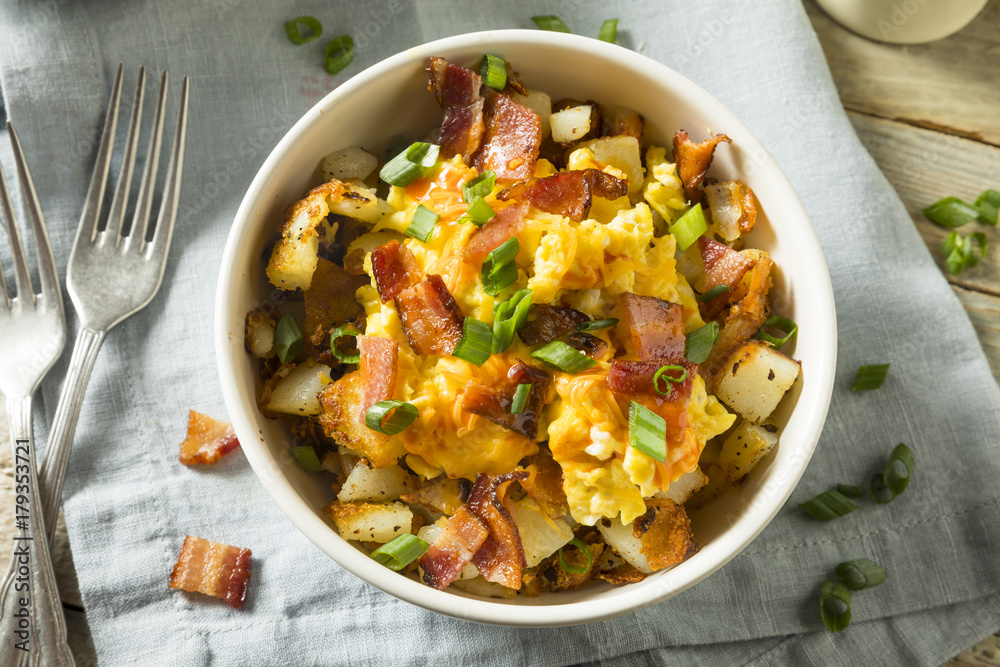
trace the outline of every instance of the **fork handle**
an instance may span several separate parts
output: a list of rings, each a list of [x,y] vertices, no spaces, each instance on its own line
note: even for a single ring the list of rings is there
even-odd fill
[[[41,484],[46,530],[50,543],[54,535],[67,463],[86,389],[97,357],[108,331],[83,326],[77,335],[67,374],[63,384],[41,464],[39,476]]]
[[[14,507],[18,530],[15,535],[10,567],[0,590],[0,665],[42,665],[71,666],[75,663],[67,643],[66,626],[50,555],[35,466],[31,419],[31,396],[8,398],[7,409],[13,458],[15,490],[19,503]]]

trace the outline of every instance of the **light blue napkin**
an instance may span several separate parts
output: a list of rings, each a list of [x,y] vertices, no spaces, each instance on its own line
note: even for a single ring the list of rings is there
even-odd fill
[[[1000,627],[1000,418],[1000,396],[968,319],[934,264],[899,200],[856,138],[838,100],[813,30],[798,0],[759,3],[603,2],[522,2],[488,6],[470,1],[245,3],[235,0],[124,3],[0,3],[0,80],[7,111],[28,151],[60,266],[68,257],[115,68],[125,61],[130,89],[140,63],[173,76],[191,75],[191,115],[182,205],[163,289],[149,307],[111,332],[96,364],[65,483],[65,513],[87,615],[101,665],[371,665],[764,664],[938,664]],[[838,379],[829,418],[814,458],[788,505],[744,553],[704,582],[653,608],[615,620],[564,629],[522,630],[463,623],[399,602],[346,573],[308,542],[274,506],[239,451],[212,469],[188,469],[176,463],[189,408],[225,419],[213,354],[213,297],[219,263],[233,214],[256,170],[287,128],[325,93],[365,67],[410,46],[442,36],[483,29],[532,27],[531,15],[560,14],[577,33],[596,35],[603,18],[619,17],[620,43],[679,70],[711,92],[746,122],[780,163],[808,208],[826,252],[837,300],[840,345]],[[167,577],[186,533],[253,549],[253,572],[245,606],[239,612],[212,600],[167,589]],[[881,467],[888,450],[902,440],[917,454],[916,474],[904,498],[823,525],[811,520],[794,506],[838,482],[859,483]],[[852,627],[837,636],[824,631],[818,616],[817,589],[838,562],[864,555],[886,566],[888,581],[855,596]],[[283,21],[305,13],[323,20],[326,35],[352,34],[357,45],[354,64],[334,78],[321,71],[322,40],[299,48],[287,42]],[[881,390],[859,395],[846,390],[856,367],[870,362],[892,362],[890,378]],[[67,359],[51,373],[43,396],[50,419]]]

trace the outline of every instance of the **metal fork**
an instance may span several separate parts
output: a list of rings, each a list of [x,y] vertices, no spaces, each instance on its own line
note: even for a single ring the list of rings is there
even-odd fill
[[[65,319],[57,271],[41,209],[20,143],[12,124],[8,121],[7,126],[25,204],[34,234],[40,286],[40,293],[34,291],[5,178],[0,170],[0,213],[5,220],[14,266],[16,296],[11,300],[1,269],[0,280],[0,389],[6,397],[13,458],[16,499],[15,520],[17,529],[11,561],[12,574],[2,584],[0,611],[0,665],[73,665],[74,661],[66,640],[66,627],[50,556],[47,530],[36,468],[31,416],[33,394],[63,348],[66,336]]]

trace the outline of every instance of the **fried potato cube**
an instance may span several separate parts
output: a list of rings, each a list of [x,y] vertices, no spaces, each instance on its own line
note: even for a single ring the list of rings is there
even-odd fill
[[[646,498],[648,511],[633,521],[633,535],[641,541],[641,552],[645,557],[650,568],[654,571],[678,565],[697,552],[698,546],[694,538],[690,521],[683,506],[668,499]]]
[[[718,463],[729,483],[733,484],[751,471],[763,457],[767,455],[778,441],[777,427],[770,425],[758,425],[744,419],[726,439],[719,454]]]
[[[391,500],[397,500],[403,495],[413,490],[416,486],[416,478],[397,465],[374,469],[362,462],[354,466],[345,480],[337,500],[344,501],[372,501],[383,502]]]
[[[385,543],[402,534],[411,533],[413,514],[409,507],[399,502],[385,503],[351,502],[335,501],[323,508],[323,512],[333,521],[342,539]]]
[[[326,386],[319,397],[321,412],[319,419],[326,435],[338,443],[360,454],[367,459],[373,468],[380,468],[396,464],[407,453],[399,438],[389,436],[369,428],[361,421],[359,416],[364,396],[364,390],[359,371],[346,374],[338,380]]]
[[[329,381],[330,367],[307,360],[297,365],[274,385],[264,409],[273,412],[277,412],[300,416],[314,416],[322,413],[318,395]]]
[[[514,515],[526,559],[526,567],[531,568],[540,563],[570,541],[573,537],[573,532],[563,520],[548,517],[539,506],[530,500],[521,500],[514,503],[515,511]]]
[[[615,550],[627,563],[643,573],[650,574],[653,570],[643,552],[641,539],[633,534],[633,523],[623,525],[618,517],[611,519],[603,519],[597,522],[596,526],[607,544]]]
[[[581,146],[590,149],[597,161],[606,163],[623,172],[628,181],[628,194],[634,194],[640,191],[644,182],[644,178],[639,141],[634,136],[622,136],[604,137],[585,142]]]
[[[274,356],[275,352],[273,347],[274,333],[276,322],[270,317],[258,309],[247,312],[245,334],[245,346],[248,352],[256,358],[266,359]]]
[[[703,473],[701,469],[696,467],[695,469],[683,475],[670,483],[666,491],[661,491],[654,495],[658,498],[669,499],[678,504],[683,504],[703,487],[708,483],[708,477]]]
[[[762,341],[749,340],[726,361],[725,370],[721,375],[715,394],[723,402],[752,423],[758,423],[768,417],[777,406],[783,396],[792,386],[800,374],[801,363],[791,359]]]

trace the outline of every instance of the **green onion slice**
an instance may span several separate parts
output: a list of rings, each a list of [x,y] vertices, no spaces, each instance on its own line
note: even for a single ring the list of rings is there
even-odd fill
[[[563,550],[565,546],[560,548],[558,554],[559,565],[568,573],[576,574],[580,574],[588,572],[592,565],[592,556],[590,551],[586,544],[579,539],[574,537],[568,544],[574,546],[578,549],[585,555],[587,562],[585,566],[570,566],[565,560],[563,556]]]
[[[452,353],[453,357],[459,358],[474,364],[480,366],[488,360],[491,354],[492,340],[492,332],[487,324],[477,319],[470,317],[466,317],[463,323],[463,333]]]
[[[474,178],[461,184],[464,201],[469,204],[473,204],[476,200],[491,195],[495,187],[495,173],[491,170],[485,170],[479,174]]]
[[[616,318],[608,318],[606,319],[593,320],[576,324],[576,330],[580,332],[586,332],[613,327],[620,321]]]
[[[514,394],[510,410],[511,414],[517,415],[522,414],[527,404],[532,386],[530,383],[522,383],[517,386]]]
[[[506,62],[501,58],[492,54],[488,54],[483,57],[480,68],[480,73],[483,84],[496,90],[503,90],[506,85]]]
[[[594,366],[597,362],[583,353],[560,341],[552,341],[541,348],[531,353],[532,357],[567,373],[575,374]]]
[[[324,51],[324,68],[328,74],[335,75],[350,65],[353,60],[354,54],[354,44],[353,40],[350,36],[345,34],[338,37],[327,44]]]
[[[517,280],[517,267],[515,260],[520,249],[517,237],[512,237],[490,252],[482,266],[482,279],[484,290],[487,294],[494,296]]]
[[[292,452],[299,466],[306,472],[318,472],[324,470],[312,445],[297,445],[292,447]]]
[[[532,300],[532,292],[526,288],[517,292],[507,300],[494,305],[494,319],[492,345],[492,354],[501,353],[509,349],[513,342],[514,336],[517,330],[526,323]]]
[[[566,25],[558,16],[552,15],[548,15],[544,16],[535,16],[530,19],[541,29],[544,30],[568,33],[570,32]]]
[[[616,40],[616,32],[618,21],[618,19],[610,19],[604,21],[600,29],[598,37],[599,40],[614,44]]]
[[[686,339],[686,350],[685,357],[693,363],[700,364],[707,360],[710,355],[713,346],[719,335],[719,325],[717,321],[713,321],[687,334]]]
[[[979,195],[975,202],[975,206],[979,209],[979,213],[978,218],[980,222],[993,226],[996,226],[1000,217],[1000,191],[989,189]]]
[[[964,237],[957,232],[951,232],[942,245],[942,253],[945,257],[946,267],[951,274],[958,275],[966,268],[974,268],[985,257],[988,247],[988,240],[984,233],[976,232]],[[973,249],[973,240],[978,244],[978,255]]]
[[[416,407],[410,403],[398,400],[385,400],[374,404],[366,413],[365,422],[368,428],[389,435],[394,435],[405,429],[415,420],[419,413]]]
[[[886,573],[883,568],[869,559],[862,558],[841,563],[836,566],[835,571],[848,589],[853,590],[861,590],[879,585],[886,579]]]
[[[288,363],[298,355],[302,348],[304,339],[294,314],[287,314],[279,320],[275,328],[274,339],[274,347],[278,357],[282,364]]]
[[[820,616],[827,629],[832,632],[839,632],[843,630],[849,625],[851,618],[851,596],[849,590],[843,584],[829,580],[825,580],[822,585],[820,591]]]
[[[421,204],[415,210],[409,226],[403,231],[406,235],[426,243],[431,239],[435,226],[440,216]]]
[[[859,509],[859,506],[836,490],[831,490],[818,495],[806,502],[798,504],[805,512],[818,521],[827,521],[843,516]]]
[[[895,499],[896,495],[892,490],[885,482],[884,475],[880,473],[872,476],[869,487],[870,494],[874,502],[878,504],[886,504],[891,502]]]
[[[791,339],[797,333],[797,324],[793,321],[787,318],[779,316],[775,316],[768,319],[757,333],[755,337],[768,343],[775,349],[779,349]],[[778,330],[786,335],[780,338],[772,336],[765,330],[770,328]]]
[[[729,291],[731,289],[725,284],[720,284],[697,297],[698,302],[707,303],[716,297]]]
[[[319,37],[322,33],[322,27],[320,22],[312,16],[300,16],[285,23],[285,28],[286,34],[292,43],[298,45],[304,44],[312,41]],[[302,36],[299,26],[300,24],[310,31],[306,36]]]
[[[684,251],[694,243],[707,231],[707,224],[701,204],[695,204],[687,211],[672,225],[667,229],[668,233],[674,236],[679,250]]]
[[[663,418],[635,401],[630,401],[629,406],[629,444],[648,456],[660,462],[666,462],[666,423]]]
[[[415,142],[386,163],[380,171],[380,178],[391,185],[402,187],[427,174],[434,168],[437,162],[440,148],[438,145],[421,142]]]
[[[838,484],[837,487],[837,491],[843,495],[848,497],[859,498],[862,496],[862,491],[861,487],[856,485]]]
[[[912,451],[904,444],[900,442],[892,451],[889,457],[883,478],[886,487],[895,495],[903,493],[907,488],[915,463]]]
[[[361,334],[360,330],[352,324],[346,324],[338,327],[331,332],[330,337],[330,347],[333,354],[338,361],[345,364],[356,364],[360,363],[360,352],[356,354],[345,353],[340,350],[336,344],[337,339],[345,337],[356,337]]]
[[[423,540],[411,534],[403,534],[374,550],[370,555],[373,560],[395,571],[401,570],[427,551],[429,544]]]
[[[880,388],[887,376],[890,366],[889,362],[884,364],[866,365],[859,367],[852,383],[850,387],[850,391],[863,391],[874,390]]]
[[[654,375],[653,380],[653,387],[656,392],[662,396],[669,396],[673,390],[673,384],[679,384],[684,382],[688,376],[688,370],[682,366],[676,365],[664,365],[659,368]],[[661,378],[667,380],[666,391],[661,390],[660,385]],[[673,371],[681,371],[680,376],[674,376],[667,373]]]
[[[493,217],[495,212],[483,199],[479,198],[474,201],[468,208],[465,214],[459,218],[459,222],[470,222],[480,228]]]
[[[945,228],[953,229],[964,225],[977,219],[980,213],[979,209],[966,203],[955,197],[946,197],[931,205],[923,210],[924,215],[933,222]]]

